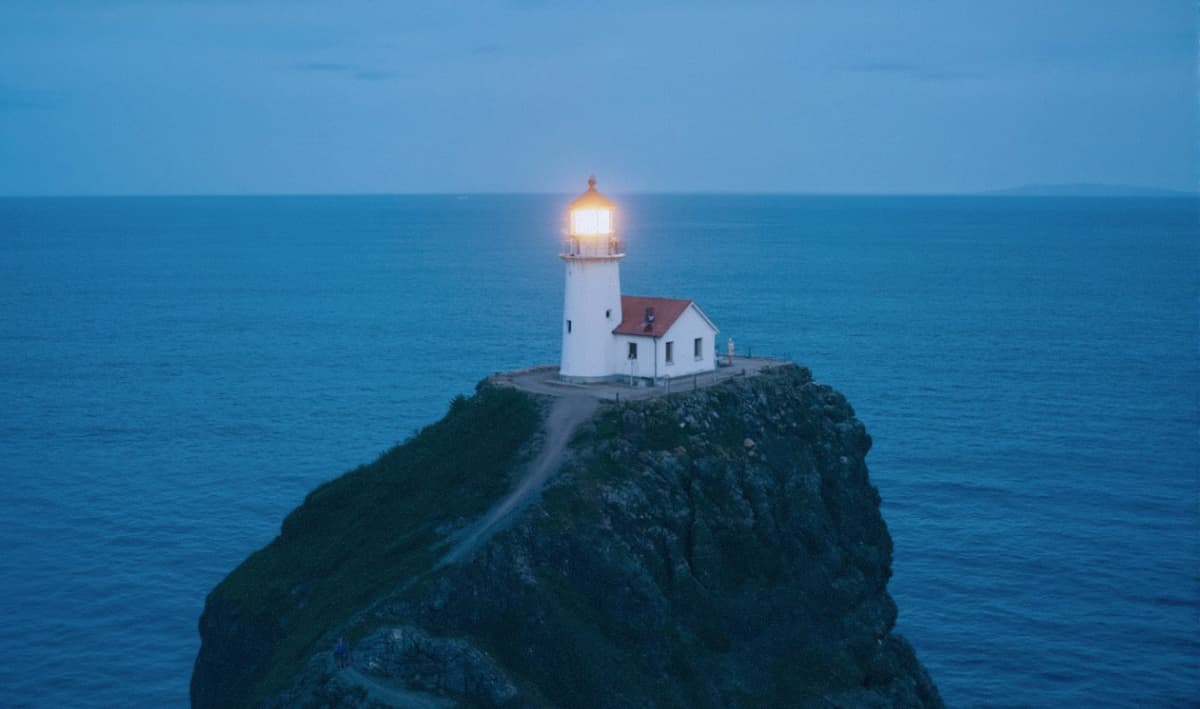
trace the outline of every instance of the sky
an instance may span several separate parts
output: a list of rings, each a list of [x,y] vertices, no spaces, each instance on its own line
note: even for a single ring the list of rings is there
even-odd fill
[[[592,172],[614,192],[962,193],[1033,184],[1082,183],[1125,184],[1195,191],[1200,177],[1197,155],[1197,7],[1191,0],[984,0],[668,2],[617,0],[406,2],[271,0],[8,0],[0,5],[0,194],[178,194],[574,192]]]

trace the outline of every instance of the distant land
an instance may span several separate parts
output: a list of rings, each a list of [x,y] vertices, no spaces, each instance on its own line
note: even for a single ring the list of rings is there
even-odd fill
[[[1069,183],[1065,184],[1030,184],[1004,189],[984,191],[978,194],[993,196],[1061,196],[1138,197],[1154,196],[1169,197],[1195,197],[1198,193],[1136,185],[1084,183]]]

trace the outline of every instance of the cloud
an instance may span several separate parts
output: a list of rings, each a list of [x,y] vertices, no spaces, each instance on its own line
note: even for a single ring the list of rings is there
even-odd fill
[[[389,71],[370,69],[360,69],[353,72],[353,77],[360,80],[373,81],[385,80],[391,78],[395,75]]]
[[[320,73],[347,76],[358,80],[369,81],[377,81],[389,79],[395,76],[393,72],[380,69],[353,64],[329,62],[306,62],[291,65],[291,68],[295,71],[307,73]]]
[[[915,65],[900,63],[865,63],[867,64],[852,65],[844,68],[849,71],[865,73],[911,73],[916,69]]]
[[[493,43],[485,43],[474,46],[470,50],[470,54],[477,56],[493,56],[503,54],[504,50],[500,45]]]
[[[844,66],[841,70],[852,73],[890,75],[906,77],[921,81],[949,81],[981,78],[979,74],[959,71],[952,71],[921,66],[916,64],[904,63],[875,62]]]
[[[349,64],[321,62],[310,62],[296,64],[291,67],[295,70],[303,72],[328,73],[341,73],[353,70],[353,66]]]

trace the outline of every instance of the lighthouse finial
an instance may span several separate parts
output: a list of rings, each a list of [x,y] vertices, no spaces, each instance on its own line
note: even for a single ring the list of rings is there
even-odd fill
[[[594,175],[591,175],[587,181],[589,189],[594,189],[597,181]]]

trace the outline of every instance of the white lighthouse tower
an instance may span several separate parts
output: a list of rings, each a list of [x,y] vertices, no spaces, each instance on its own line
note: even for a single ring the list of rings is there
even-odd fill
[[[584,382],[604,380],[615,371],[613,337],[613,331],[622,321],[619,262],[625,255],[615,229],[615,205],[596,190],[596,181],[593,177],[588,180],[588,189],[568,206],[568,238],[561,254],[566,266],[562,349],[560,376],[567,381]]]

